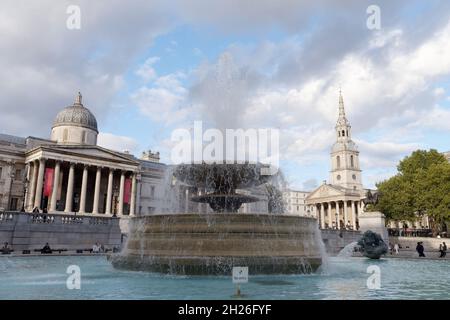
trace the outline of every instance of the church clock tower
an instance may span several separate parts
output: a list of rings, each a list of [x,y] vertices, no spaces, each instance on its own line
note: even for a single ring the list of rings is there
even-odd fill
[[[340,91],[339,100],[339,116],[335,128],[337,139],[332,148],[331,155],[331,173],[330,180],[332,185],[340,186],[345,188],[359,191],[363,190],[361,179],[361,172],[359,162],[359,152],[356,145],[351,138],[351,127],[349,122],[346,117],[345,112],[343,98]]]

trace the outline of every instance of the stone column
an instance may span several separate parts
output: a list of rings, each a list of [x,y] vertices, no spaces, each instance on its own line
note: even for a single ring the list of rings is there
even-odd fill
[[[81,189],[80,202],[80,206],[79,213],[85,213],[86,211],[86,196],[87,190],[88,170],[88,165],[84,165],[83,169],[82,182]]]
[[[329,228],[332,228],[332,221],[333,217],[332,219],[331,208],[331,202],[328,202],[328,207],[327,211],[328,215]]]
[[[43,187],[43,183],[45,168],[45,162],[46,162],[44,158],[39,159],[39,168],[36,186],[36,189],[34,203],[34,207],[42,208],[41,207],[41,202]]]
[[[36,184],[38,172],[37,164],[36,160],[29,163],[32,164],[32,168],[33,167],[29,183],[28,190],[28,201],[27,205],[28,211],[32,211],[34,202],[36,189]]]
[[[109,171],[108,179],[107,194],[106,207],[105,214],[111,214],[112,193],[113,185],[113,177],[114,169],[110,168]]]
[[[335,217],[336,221],[336,228],[339,229],[340,229],[340,201],[336,201],[336,213]]]
[[[75,163],[70,163],[67,188],[66,199],[65,208],[64,212],[68,213],[72,212],[73,196],[74,179],[74,175]]]
[[[98,214],[99,208],[99,198],[100,194],[101,176],[101,167],[97,167],[95,183],[94,195],[93,208],[92,214]]]
[[[123,171],[121,171],[120,181],[119,194],[119,202],[118,215],[122,216],[123,214],[124,196],[124,188],[125,176],[125,172]]]
[[[353,201],[351,201],[352,213],[352,224],[353,230],[356,230],[356,217],[355,202]]]
[[[141,184],[140,180],[142,179],[137,179],[136,184],[136,207],[135,211],[136,215],[140,215],[141,213],[140,206],[141,202],[140,201],[141,188]]]
[[[134,216],[135,215],[136,197],[136,173],[132,173],[131,193],[130,206],[130,216]]]
[[[348,201],[344,201],[344,227],[346,228],[348,220]]]
[[[52,190],[51,200],[49,212],[54,212],[56,211],[57,197],[58,192],[58,188],[60,173],[60,161],[56,161],[55,166],[54,176]]]
[[[322,229],[325,229],[325,221],[324,210],[324,206],[321,202],[319,205],[320,214],[321,226]]]

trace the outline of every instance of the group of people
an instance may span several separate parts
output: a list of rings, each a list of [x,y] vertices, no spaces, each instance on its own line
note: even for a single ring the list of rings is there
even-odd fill
[[[5,242],[3,248],[2,246],[1,253],[4,254],[9,254],[13,251],[11,247],[8,242]]]
[[[392,243],[389,243],[389,250],[391,255],[395,252],[396,256],[397,255],[399,254],[400,246],[398,243],[395,243],[393,246]]]
[[[92,248],[92,253],[101,253],[105,252],[105,248],[102,244],[101,246],[98,242],[94,244]]]

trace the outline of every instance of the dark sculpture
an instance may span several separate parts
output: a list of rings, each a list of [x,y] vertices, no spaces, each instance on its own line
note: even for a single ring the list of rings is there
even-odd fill
[[[378,191],[374,191],[374,193],[372,193],[369,189],[366,194],[366,197],[362,200],[364,205],[364,209],[365,211],[369,211],[371,210],[366,210],[377,205],[379,200],[380,194]]]
[[[358,242],[359,247],[360,245],[361,251],[363,255],[371,259],[379,259],[382,255],[387,253],[388,249],[387,245],[379,234],[369,230],[363,234],[362,238]]]

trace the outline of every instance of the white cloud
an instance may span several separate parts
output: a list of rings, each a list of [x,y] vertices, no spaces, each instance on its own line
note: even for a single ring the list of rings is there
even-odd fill
[[[161,59],[158,57],[149,57],[136,71],[135,73],[145,81],[149,81],[155,79],[157,75],[156,71],[153,67],[153,65],[159,61]]]
[[[102,147],[120,152],[129,151],[130,153],[134,153],[138,151],[138,147],[139,145],[137,141],[129,137],[117,135],[111,133],[99,132],[97,140],[98,138],[97,144]]]
[[[131,99],[138,107],[141,113],[156,121],[161,121],[167,123],[175,123],[184,120],[189,114],[189,109],[186,105],[186,99],[187,91],[181,83],[181,79],[185,77],[184,73],[179,72],[159,77],[152,83],[139,89],[131,94]]]

